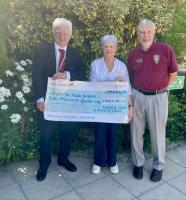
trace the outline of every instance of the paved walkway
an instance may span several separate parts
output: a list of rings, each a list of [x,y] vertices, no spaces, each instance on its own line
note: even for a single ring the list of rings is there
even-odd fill
[[[35,174],[38,167],[37,161],[29,161],[11,164],[11,165],[0,168],[0,199],[3,200],[186,200],[186,145],[167,152],[166,161],[166,167],[163,176],[163,180],[158,183],[154,183],[149,180],[151,169],[151,159],[147,160],[145,165],[144,176],[143,180],[137,180],[132,177],[132,168],[131,155],[126,153],[119,156],[119,163],[120,172],[116,175],[112,175],[107,168],[102,169],[102,172],[98,175],[94,175],[90,173],[92,161],[91,160],[91,153],[73,153],[70,158],[78,167],[78,171],[74,173],[71,173],[56,165],[56,158],[54,157],[46,178],[43,182],[37,182],[35,178]]]

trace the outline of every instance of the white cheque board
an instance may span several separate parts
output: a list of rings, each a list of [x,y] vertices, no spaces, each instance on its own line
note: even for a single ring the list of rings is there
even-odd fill
[[[67,121],[90,122],[96,122],[119,123],[128,123],[128,91],[129,87],[128,83],[124,82],[89,82],[79,81],[57,80],[53,80],[49,77],[45,103],[45,107],[44,116],[46,120],[55,121]]]

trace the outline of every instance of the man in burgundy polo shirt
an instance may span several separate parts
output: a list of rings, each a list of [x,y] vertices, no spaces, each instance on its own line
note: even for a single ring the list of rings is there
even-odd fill
[[[151,20],[144,19],[139,22],[137,33],[140,46],[131,51],[128,58],[128,70],[131,77],[131,83],[133,87],[132,102],[133,100],[134,111],[133,118],[131,122],[131,130],[132,152],[133,161],[134,165],[133,174],[135,178],[140,179],[143,177],[143,167],[145,160],[143,149],[144,139],[143,137],[146,123],[147,120],[149,126],[153,157],[153,164],[152,162],[153,169],[150,177],[151,181],[156,182],[161,180],[165,162],[165,129],[168,113],[168,100],[167,87],[176,79],[177,73],[177,65],[175,55],[171,47],[167,44],[159,43],[154,41],[155,31],[155,25]]]

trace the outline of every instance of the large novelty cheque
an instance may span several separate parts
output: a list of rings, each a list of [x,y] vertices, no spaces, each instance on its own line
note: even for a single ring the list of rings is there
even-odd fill
[[[96,122],[119,123],[128,123],[128,91],[129,85],[125,82],[96,82],[72,81],[57,79],[59,80],[52,80],[50,77],[48,80],[47,93],[46,95],[44,116],[46,120],[55,121],[68,121],[91,122]]]

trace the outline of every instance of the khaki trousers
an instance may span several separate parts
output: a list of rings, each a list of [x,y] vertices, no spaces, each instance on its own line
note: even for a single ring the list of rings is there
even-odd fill
[[[130,124],[131,131],[132,155],[134,165],[139,167],[144,165],[145,159],[143,150],[144,140],[143,136],[144,134],[146,122],[148,123],[152,148],[153,160],[152,164],[154,169],[160,170],[164,169],[165,161],[164,159],[166,150],[165,141],[166,130],[165,130],[168,114],[168,93],[166,92],[161,94],[151,95],[145,95],[134,89],[133,88],[132,99],[134,107],[134,111],[133,118]]]

